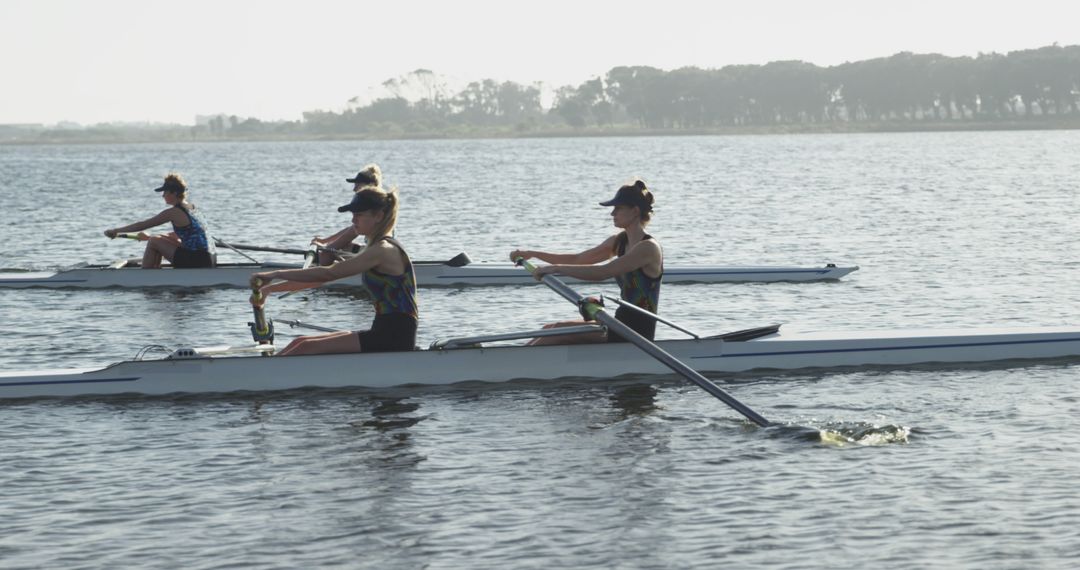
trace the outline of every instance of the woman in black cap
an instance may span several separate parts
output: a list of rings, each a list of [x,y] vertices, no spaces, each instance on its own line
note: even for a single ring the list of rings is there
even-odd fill
[[[358,250],[358,247],[354,249],[353,241],[359,236],[351,225],[326,238],[316,236],[311,240],[311,244],[326,248],[339,250]],[[382,177],[381,170],[377,164],[368,164],[353,178],[347,178],[346,182],[352,183],[354,193],[368,187],[381,188],[382,184]],[[331,265],[335,259],[334,255],[331,251],[319,250],[318,255],[319,265]]]
[[[637,179],[631,183],[620,187],[614,198],[599,204],[613,207],[611,214],[614,226],[622,231],[610,237],[597,246],[576,254],[562,254],[528,250],[515,250],[510,253],[511,260],[536,258],[550,264],[536,268],[534,275],[538,280],[547,274],[558,274],[589,281],[599,281],[614,278],[620,288],[622,300],[654,314],[658,312],[659,295],[663,272],[663,251],[655,238],[645,232],[645,227],[650,221],[654,199],[643,180]],[[603,334],[588,333],[535,338],[529,344],[570,344],[626,341],[614,332]],[[649,340],[654,339],[656,320],[633,309],[620,306],[615,313],[616,318]],[[584,321],[576,320],[548,324],[544,328],[580,325]]]
[[[179,174],[172,173],[165,177],[163,185],[154,191],[162,193],[162,198],[169,207],[152,218],[117,228],[106,229],[104,233],[108,238],[115,238],[118,233],[139,232],[138,239],[147,242],[141,267],[145,269],[159,269],[163,258],[169,260],[175,268],[203,268],[214,267],[216,251],[213,240],[201,215],[196,212],[195,206],[187,201],[187,185]],[[141,231],[170,222],[174,230],[167,234],[149,235]]]
[[[252,297],[252,303],[261,307],[269,293],[305,289],[354,275],[359,274],[372,297],[376,315],[370,329],[358,332],[346,331],[296,338],[278,354],[283,356],[342,353],[407,351],[415,348],[418,317],[415,277],[412,264],[402,245],[391,237],[397,219],[398,199],[396,190],[387,191],[369,187],[355,193],[351,202],[337,210],[352,213],[352,226],[357,234],[365,237],[367,245],[358,255],[325,267],[271,271],[253,274],[251,281],[253,287],[258,287],[262,295]]]

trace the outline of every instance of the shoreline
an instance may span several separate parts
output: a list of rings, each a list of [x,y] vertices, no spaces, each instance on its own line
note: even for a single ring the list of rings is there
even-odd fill
[[[26,146],[80,144],[148,144],[171,143],[270,142],[429,140],[631,137],[777,135],[942,132],[1053,130],[1080,130],[1080,116],[1050,120],[966,121],[847,123],[772,125],[653,129],[630,126],[520,130],[513,128],[466,131],[399,133],[316,134],[294,133],[275,135],[192,137],[186,132],[190,127],[181,125],[174,130],[146,132],[96,130],[92,132],[44,130],[32,133],[33,137],[0,139],[0,146]]]

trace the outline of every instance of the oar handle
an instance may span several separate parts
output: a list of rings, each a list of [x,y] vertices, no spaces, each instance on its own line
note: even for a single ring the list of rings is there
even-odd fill
[[[119,233],[115,234],[115,238],[119,238],[136,240],[140,240],[140,233],[123,232],[125,233]]]

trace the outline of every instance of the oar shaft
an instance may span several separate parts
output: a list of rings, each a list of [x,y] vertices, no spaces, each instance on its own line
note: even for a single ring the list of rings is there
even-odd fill
[[[238,254],[257,264],[261,263],[257,260],[239,250],[239,249],[219,238],[216,238],[215,240],[217,244],[224,246]]]
[[[305,260],[301,268],[302,269],[307,269],[313,264],[317,257],[318,247],[311,245],[305,255]],[[290,291],[281,295],[278,299],[285,299],[297,291]]]
[[[305,328],[318,331],[331,333],[336,332],[340,332],[343,330],[339,328],[334,328],[311,324],[302,322],[298,320],[279,320],[278,323],[284,323],[289,325],[294,328]]]
[[[232,244],[231,248],[253,251],[258,251],[276,253],[283,253],[303,255],[306,254],[307,250],[303,249],[282,248],[250,245],[236,243],[238,244]],[[226,247],[225,243],[218,239],[217,244]]]
[[[620,305],[652,319],[667,325],[675,329],[685,333],[697,339],[701,339],[699,335],[671,321],[638,306],[617,298],[606,295],[604,297]]]
[[[739,401],[695,370],[691,368],[655,344],[649,341],[607,312],[600,310],[595,313],[596,320],[600,322],[654,358],[689,380],[758,425],[763,427],[770,425],[769,421]]]
[[[770,425],[769,421],[739,401],[696,371],[683,363],[608,313],[598,304],[586,299],[553,275],[548,274],[542,277],[541,281],[554,291],[579,307],[584,315],[589,316],[608,327],[609,331],[615,332],[651,356],[722,401],[748,419],[762,427]],[[536,266],[520,258],[516,261],[522,265],[531,273],[535,270]]]

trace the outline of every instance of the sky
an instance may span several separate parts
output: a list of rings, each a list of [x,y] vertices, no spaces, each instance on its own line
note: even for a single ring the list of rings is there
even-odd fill
[[[384,81],[421,68],[462,80],[493,79],[529,84],[540,81],[550,88],[580,83],[621,65],[647,65],[669,70],[686,66],[717,68],[732,64],[761,64],[777,60],[801,60],[824,66],[890,55],[902,51],[963,56],[1080,43],[1080,1],[918,0],[739,0],[591,0],[528,2],[476,0],[312,0],[279,2],[243,0],[0,0],[0,124],[78,122],[153,122],[193,124],[196,115],[226,114],[270,120],[298,120],[309,110],[341,111],[350,97],[361,96]]]

